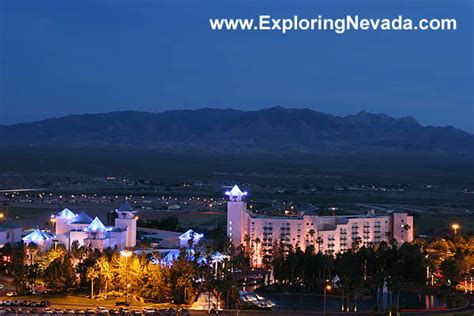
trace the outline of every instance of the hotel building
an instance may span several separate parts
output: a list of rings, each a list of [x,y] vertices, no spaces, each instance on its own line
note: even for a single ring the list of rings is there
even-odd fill
[[[235,247],[244,245],[251,255],[252,265],[257,266],[261,265],[265,257],[271,257],[276,243],[287,249],[291,247],[294,249],[299,248],[303,251],[309,246],[313,246],[316,251],[332,254],[350,249],[354,245],[364,245],[377,244],[383,241],[388,241],[391,237],[399,243],[411,242],[414,236],[413,225],[413,217],[405,212],[389,212],[381,214],[372,211],[364,215],[328,216],[320,216],[312,212],[300,212],[295,215],[267,215],[253,212],[248,209],[245,200],[246,192],[242,192],[237,185],[225,194],[228,196],[227,213],[227,235]]]

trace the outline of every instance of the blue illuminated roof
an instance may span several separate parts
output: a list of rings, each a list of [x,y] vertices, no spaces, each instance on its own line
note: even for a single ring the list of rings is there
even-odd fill
[[[54,238],[49,234],[40,230],[41,229],[35,229],[35,230],[26,236],[22,238],[24,240],[22,241],[33,242],[37,242],[47,240]]]
[[[55,216],[65,218],[71,220],[75,218],[77,216],[72,211],[67,208],[64,209]]]
[[[132,207],[128,201],[125,201],[117,210],[117,211],[122,212],[135,212],[134,208]]]
[[[91,224],[93,220],[92,219],[90,216],[83,211],[78,215],[75,218],[69,222],[69,224]]]
[[[100,220],[98,217],[95,217],[95,218],[91,223],[86,229],[88,231],[96,232],[99,231],[106,231],[108,230],[105,226]]]
[[[0,228],[7,229],[13,229],[20,228],[22,227],[9,218],[7,218],[4,222],[0,224]]]

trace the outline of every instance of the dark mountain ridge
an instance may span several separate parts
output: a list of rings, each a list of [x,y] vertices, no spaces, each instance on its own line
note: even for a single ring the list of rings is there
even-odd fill
[[[473,156],[474,150],[474,135],[452,127],[442,127],[422,126],[413,117],[393,118],[383,114],[360,113],[343,117],[326,114],[308,109],[286,109],[279,106],[257,111],[245,111],[224,109],[177,110],[159,113],[136,112],[132,111],[97,114],[75,115],[29,123],[0,126],[0,145],[31,146],[60,146],[80,148],[102,148],[151,150],[175,152],[212,152],[231,153],[235,152],[256,153],[283,153],[339,154],[351,152],[404,151],[418,151],[451,155]]]

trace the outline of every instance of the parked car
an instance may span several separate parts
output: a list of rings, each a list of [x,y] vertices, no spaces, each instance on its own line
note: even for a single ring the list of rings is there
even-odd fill
[[[9,291],[11,292],[7,292],[6,295],[7,296],[9,297],[18,296],[18,293],[15,291]]]
[[[52,304],[48,301],[46,300],[44,300],[40,302],[39,305],[39,306],[44,307],[48,307]]]
[[[180,308],[179,310],[178,308],[178,314],[181,316],[190,316],[190,312],[188,310],[184,308]]]
[[[145,315],[155,315],[156,310],[153,308],[149,308],[147,307],[142,309],[142,313]]]

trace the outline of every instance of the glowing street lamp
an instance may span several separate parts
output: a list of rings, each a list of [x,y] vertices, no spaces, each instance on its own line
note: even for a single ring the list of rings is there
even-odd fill
[[[326,294],[328,290],[329,292],[332,288],[330,284],[326,284],[324,288],[324,299],[323,312],[324,316],[326,313]]]
[[[454,233],[456,236],[458,229],[460,229],[460,226],[459,225],[455,223],[454,225],[453,223],[451,227],[454,231]]]
[[[5,215],[4,213],[0,213],[0,219],[2,219],[6,216]]]
[[[128,281],[129,268],[128,265],[128,259],[133,253],[132,251],[126,250],[122,250],[120,253],[121,256],[125,257],[126,261],[126,281],[125,279],[126,285],[126,303],[129,304],[129,289],[131,286],[131,285]]]
[[[56,230],[56,222],[57,220],[55,216],[53,215],[51,215],[50,221],[52,224],[53,232],[57,231]]]

